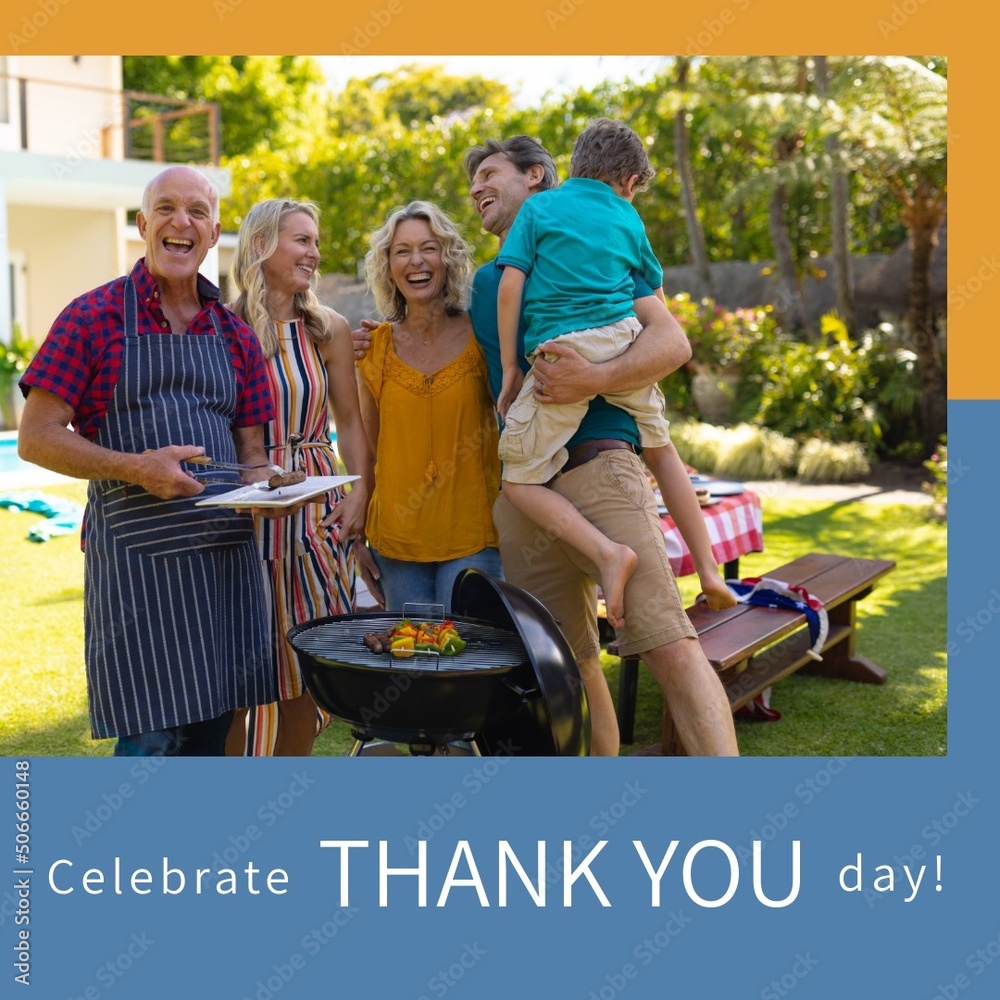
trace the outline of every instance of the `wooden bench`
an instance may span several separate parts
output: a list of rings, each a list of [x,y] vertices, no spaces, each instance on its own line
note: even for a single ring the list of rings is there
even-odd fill
[[[804,588],[823,603],[829,618],[829,631],[819,663],[807,654],[810,644],[804,613],[742,604],[722,612],[711,612],[703,602],[686,609],[706,655],[719,674],[734,712],[778,681],[801,669],[806,673],[882,685],[887,677],[883,669],[855,651],[857,602],[869,594],[876,582],[895,568],[895,562],[812,553],[762,575]],[[640,655],[622,657],[617,710],[621,741],[632,743]],[[669,708],[665,703],[661,747],[664,754],[683,754]],[[608,643],[608,652],[617,655],[617,643]]]

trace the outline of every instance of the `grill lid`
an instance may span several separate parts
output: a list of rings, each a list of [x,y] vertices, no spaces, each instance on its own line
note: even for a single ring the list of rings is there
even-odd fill
[[[527,657],[521,666],[512,670],[508,681],[537,691],[536,697],[526,697],[516,711],[501,718],[489,719],[482,736],[492,754],[539,755],[588,755],[590,747],[590,724],[589,709],[581,674],[571,649],[553,617],[535,597],[505,581],[495,580],[478,570],[469,568],[463,571],[456,580],[452,595],[452,612],[490,623],[502,630],[514,629],[522,641]]]

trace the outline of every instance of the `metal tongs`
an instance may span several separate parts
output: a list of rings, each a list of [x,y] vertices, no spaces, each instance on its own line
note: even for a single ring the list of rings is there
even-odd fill
[[[198,456],[184,461],[204,466],[211,470],[231,471],[240,473],[244,485],[250,485],[268,492],[278,490],[285,485],[291,485],[305,478],[304,473],[288,472],[277,465],[271,464],[250,465],[217,461],[208,456]],[[199,474],[199,482],[233,486],[231,482],[220,479],[204,478]],[[271,481],[280,476],[280,480],[271,486]]]
[[[216,469],[241,472],[267,472],[268,477],[273,474],[284,474],[285,470],[277,465],[271,464],[249,465],[237,463],[228,463],[215,460],[208,456],[197,456],[183,461],[210,467]]]

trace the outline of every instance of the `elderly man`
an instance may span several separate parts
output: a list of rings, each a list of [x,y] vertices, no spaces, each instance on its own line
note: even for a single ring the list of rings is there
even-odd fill
[[[222,755],[233,709],[276,700],[274,681],[267,669],[267,628],[251,514],[194,505],[207,486],[182,464],[202,454],[227,463],[266,464],[262,426],[274,416],[262,359],[254,334],[218,302],[219,291],[197,271],[219,236],[218,193],[201,172],[177,165],[161,172],[146,186],[137,223],[146,251],[129,274],[80,296],[63,309],[20,383],[27,398],[18,440],[21,457],[62,474],[89,480],[84,536],[85,566],[85,652],[92,737],[117,737],[115,755]]]
[[[627,544],[639,555],[639,564],[626,589],[626,627],[618,645],[623,653],[640,653],[670,704],[679,735],[689,753],[697,755],[734,755],[738,753],[730,709],[724,690],[703,652],[683,608],[669,564],[647,475],[637,454],[638,436],[633,419],[597,396],[569,446],[569,460],[549,486],[571,500],[584,516],[615,541]],[[494,509],[506,579],[536,596],[559,621],[579,661],[592,712],[594,754],[617,754],[619,741],[612,701],[600,665],[596,618],[595,567],[571,547],[551,542],[540,528],[516,511],[501,493]],[[542,402],[566,402],[607,391],[628,390],[645,386],[674,370],[687,360],[691,351],[683,332],[652,292],[637,278],[634,307],[644,331],[625,353],[606,363],[592,366],[568,346],[555,344],[545,348],[555,360],[536,360],[536,397]],[[490,141],[467,152],[464,161],[473,199],[485,229],[503,241],[525,199],[558,183],[552,157],[537,141],[522,135],[500,142]],[[486,355],[495,396],[501,380],[496,298],[502,268],[493,260],[477,270],[471,308],[474,332]],[[664,499],[686,537],[704,529],[701,513],[679,457],[670,445],[676,469]]]

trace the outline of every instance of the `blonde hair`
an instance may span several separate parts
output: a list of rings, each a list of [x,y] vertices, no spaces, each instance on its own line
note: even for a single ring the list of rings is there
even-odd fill
[[[319,226],[318,208],[312,202],[300,202],[284,199],[270,199],[258,203],[249,211],[240,228],[230,276],[238,295],[230,308],[256,332],[265,357],[273,357],[277,350],[277,332],[268,312],[266,287],[263,272],[263,263],[276,251],[281,229],[290,215],[302,213],[308,216]],[[295,294],[293,301],[296,312],[303,317],[306,332],[316,343],[324,343],[331,335],[331,312],[321,303],[315,293],[316,273],[313,273],[309,289]]]
[[[406,300],[393,279],[390,268],[390,250],[397,228],[402,222],[414,219],[426,221],[434,238],[442,244],[442,257],[445,273],[443,296],[448,315],[455,315],[467,308],[472,274],[472,253],[453,222],[436,206],[429,202],[415,201],[390,213],[384,225],[369,237],[370,249],[365,258],[365,276],[379,314],[388,322],[398,322],[405,318],[407,309]]]

